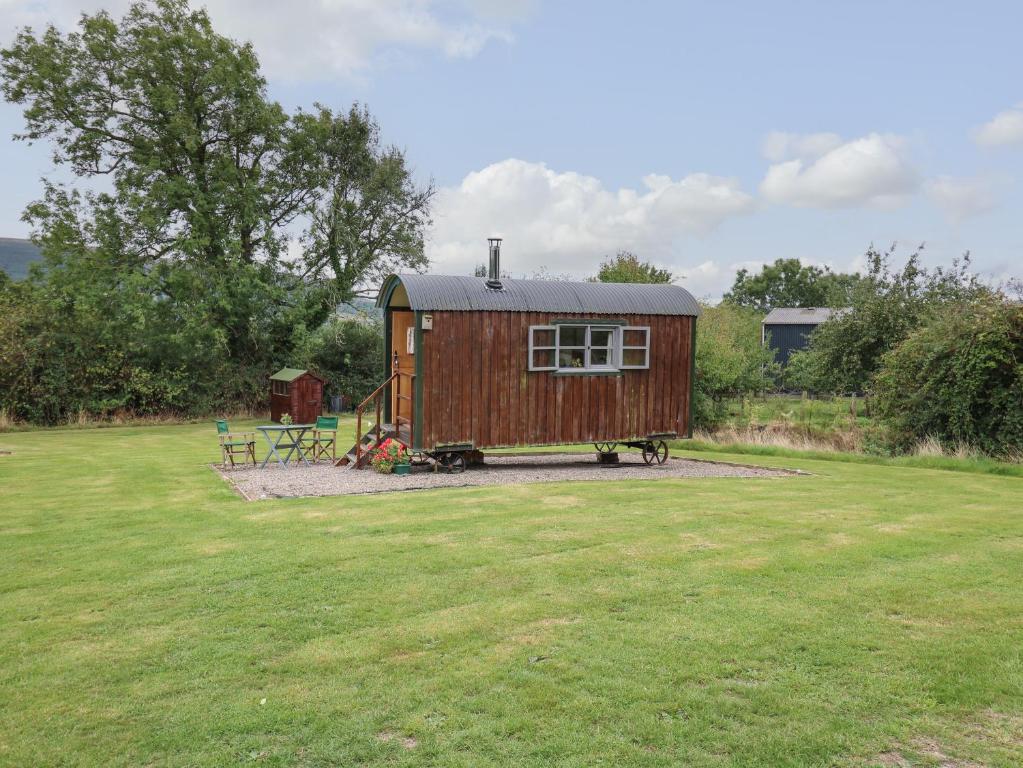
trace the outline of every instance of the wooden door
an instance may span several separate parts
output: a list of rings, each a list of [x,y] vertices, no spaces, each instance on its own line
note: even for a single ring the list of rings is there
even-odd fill
[[[391,398],[391,413],[395,423],[412,419],[412,375],[415,370],[415,349],[410,350],[410,345],[414,344],[413,336],[415,324],[414,313],[410,311],[393,311],[392,316],[392,348],[389,352],[391,359],[397,354],[398,369],[402,374],[392,387]]]
[[[322,385],[318,380],[311,378],[306,378],[297,380],[299,401],[299,423],[309,424],[314,423],[321,414],[322,406]]]

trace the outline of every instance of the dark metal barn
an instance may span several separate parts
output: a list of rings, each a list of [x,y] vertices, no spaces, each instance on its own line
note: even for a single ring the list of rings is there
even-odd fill
[[[810,336],[819,325],[847,310],[824,308],[774,308],[762,322],[762,343],[775,351],[775,359],[784,366],[788,361],[792,352],[804,349],[808,346]]]

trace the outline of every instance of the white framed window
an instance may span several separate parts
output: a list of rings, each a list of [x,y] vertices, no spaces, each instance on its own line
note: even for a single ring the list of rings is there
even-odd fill
[[[623,327],[615,325],[561,323],[557,325],[529,327],[529,371],[594,372],[649,368],[649,327]]]
[[[529,371],[544,371],[557,370],[557,328],[553,326],[531,326],[529,334]]]
[[[621,329],[621,358],[620,369],[649,369],[649,327],[626,326]]]

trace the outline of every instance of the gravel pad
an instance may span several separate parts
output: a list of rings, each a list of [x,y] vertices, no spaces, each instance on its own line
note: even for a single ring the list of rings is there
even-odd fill
[[[620,464],[598,464],[593,454],[534,454],[530,455],[487,455],[484,465],[469,467],[461,474],[448,474],[442,471],[433,471],[433,466],[413,467],[412,474],[404,476],[384,475],[370,469],[352,470],[321,463],[308,467],[298,465],[285,468],[269,465],[264,469],[253,468],[217,469],[248,500],[297,497],[347,495],[416,490],[443,487],[481,486],[564,481],[609,481],[712,477],[772,477],[797,474],[789,471],[698,460],[670,459],[663,465],[646,465],[639,454],[622,454]]]

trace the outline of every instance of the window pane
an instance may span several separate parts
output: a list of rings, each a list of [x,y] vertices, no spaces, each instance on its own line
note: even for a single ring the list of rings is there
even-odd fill
[[[555,329],[535,329],[533,332],[533,347],[555,347]]]
[[[533,360],[532,364],[534,368],[547,368],[554,367],[555,363],[555,350],[551,349],[547,350],[533,350]]]
[[[646,332],[642,330],[625,330],[623,333],[623,346],[629,347],[644,346],[646,345]]]
[[[610,350],[605,348],[592,348],[590,355],[590,362],[591,366],[605,366],[610,364]]]
[[[644,367],[647,365],[646,350],[642,349],[625,349],[623,352],[623,365],[628,366],[640,366]]]
[[[560,346],[584,346],[586,342],[586,326],[561,326],[560,331]]]
[[[559,352],[559,367],[564,368],[583,368],[585,364],[585,349],[561,349]]]
[[[591,329],[591,346],[596,347],[610,347],[613,340],[613,330],[609,329]]]

